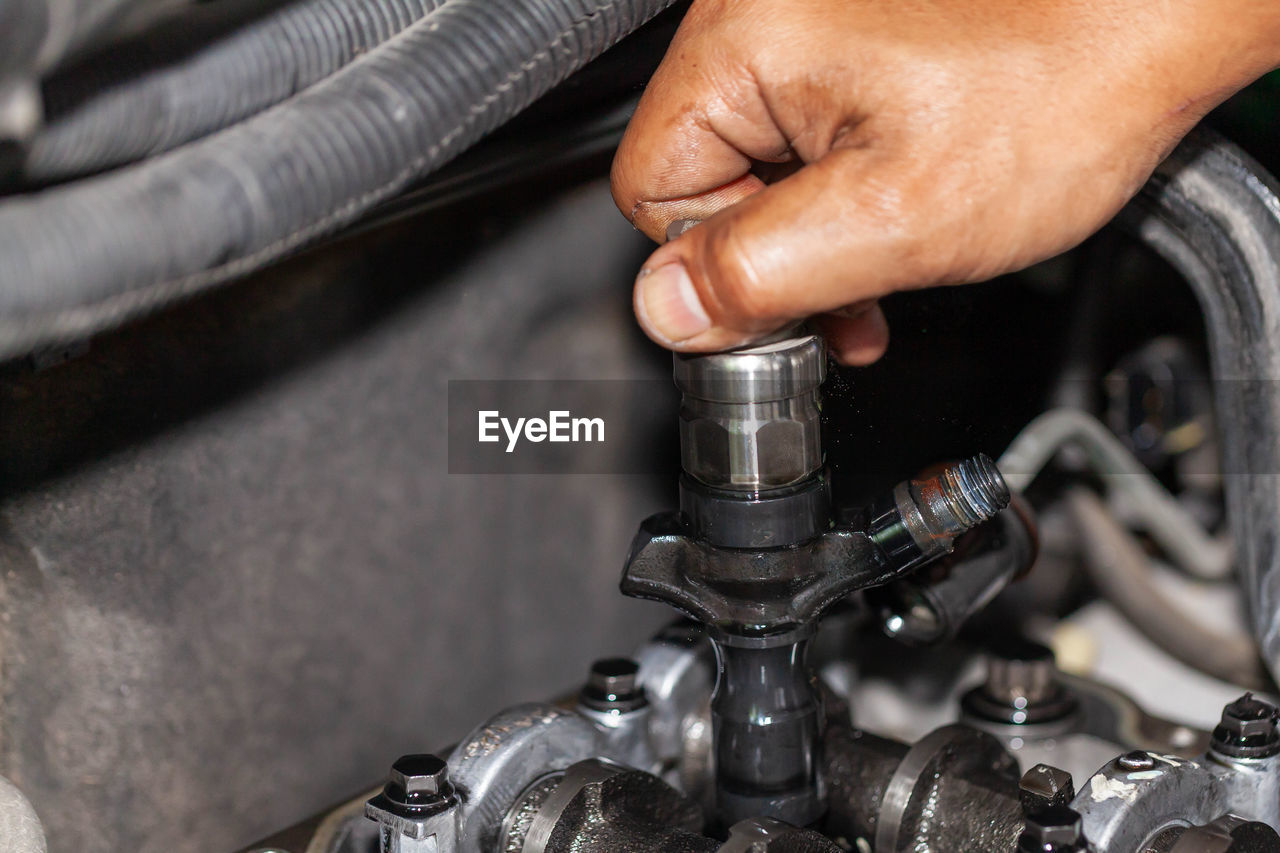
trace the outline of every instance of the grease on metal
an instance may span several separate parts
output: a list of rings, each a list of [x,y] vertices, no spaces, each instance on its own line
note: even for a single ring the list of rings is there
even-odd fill
[[[1090,797],[1097,804],[1113,798],[1121,799],[1130,804],[1136,801],[1138,793],[1138,785],[1121,780],[1108,778],[1100,775],[1096,775],[1090,779]]]

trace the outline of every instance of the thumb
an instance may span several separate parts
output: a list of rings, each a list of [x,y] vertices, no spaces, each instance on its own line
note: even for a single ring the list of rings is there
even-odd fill
[[[825,324],[840,328],[846,347],[863,350],[857,361],[867,361],[867,340],[856,340],[860,332],[877,337],[881,351],[888,334],[882,322],[857,322],[857,317],[879,316],[866,310],[875,298],[908,286],[930,283],[934,275],[920,250],[926,238],[912,208],[904,202],[905,194],[874,155],[859,149],[838,149],[782,181],[760,190],[677,236],[680,227],[671,228],[671,240],[652,254],[637,277],[634,300],[637,318],[648,335],[663,346],[680,351],[712,351],[741,345],[802,318],[835,312]],[[706,211],[698,196],[661,205],[668,225],[682,219],[681,212]],[[857,304],[864,307],[852,316],[843,307]]]

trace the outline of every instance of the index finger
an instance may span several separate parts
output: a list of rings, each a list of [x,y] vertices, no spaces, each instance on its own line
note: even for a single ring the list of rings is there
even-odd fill
[[[611,178],[614,199],[623,214],[649,236],[660,243],[669,224],[678,219],[704,219],[763,188],[763,182],[751,173],[753,160],[781,161],[791,158],[787,139],[772,119],[749,69],[705,57],[695,38],[678,36],[647,88],[615,156]]]

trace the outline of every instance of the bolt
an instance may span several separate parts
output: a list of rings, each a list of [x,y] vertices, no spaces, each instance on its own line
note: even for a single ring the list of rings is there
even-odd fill
[[[994,647],[987,660],[987,677],[984,684],[966,694],[962,700],[962,707],[966,714],[975,719],[1007,725],[1031,725],[1063,720],[1078,711],[1078,700],[1058,681],[1058,672],[1052,651],[1043,645],[1020,639],[1006,639]]]
[[[1075,796],[1073,780],[1070,772],[1042,763],[1029,769],[1022,777],[1019,784],[1020,798],[1024,812],[1029,814],[1043,810],[1052,806],[1067,806]]]
[[[1235,758],[1258,758],[1271,756],[1280,752],[1280,732],[1276,729],[1280,714],[1275,706],[1255,698],[1250,692],[1224,707],[1220,723],[1212,733],[1211,748],[1220,754]]]
[[[1080,850],[1083,837],[1080,814],[1065,806],[1052,806],[1032,813],[1026,817],[1023,834],[1018,839],[1018,853],[1072,853]]]
[[[1123,769],[1127,771],[1143,771],[1152,769],[1155,765],[1155,759],[1149,754],[1140,750],[1135,750],[1120,756],[1117,760],[1117,764]]]
[[[987,662],[987,678],[983,689],[992,699],[1007,703],[1011,706],[1038,704],[1052,697],[1057,688],[1057,672],[1055,659],[1051,650],[1041,644],[1025,641],[1003,643],[1003,647],[995,649]]]
[[[412,754],[400,757],[392,766],[389,781],[384,791],[388,799],[397,804],[415,806],[433,804],[452,795],[453,791],[448,779],[448,768],[446,762],[437,756],[429,754]]]
[[[638,682],[639,665],[630,658],[608,658],[595,661],[592,665],[585,686],[580,694],[579,700],[582,705],[593,710],[611,712],[622,712],[635,710],[647,704],[643,689]]]
[[[594,688],[611,695],[635,692],[639,668],[634,660],[626,658],[610,658],[594,661],[589,674],[588,684]]]

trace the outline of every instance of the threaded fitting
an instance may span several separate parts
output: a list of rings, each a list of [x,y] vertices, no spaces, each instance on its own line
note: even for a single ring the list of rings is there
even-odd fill
[[[968,529],[993,517],[1010,503],[1010,490],[992,459],[985,454],[978,455],[946,468],[939,476],[941,483],[941,498],[954,517]]]
[[[985,453],[948,466],[934,476],[911,482],[911,490],[932,536],[953,538],[992,518],[1009,504],[1011,497],[1009,489],[994,462]]]

